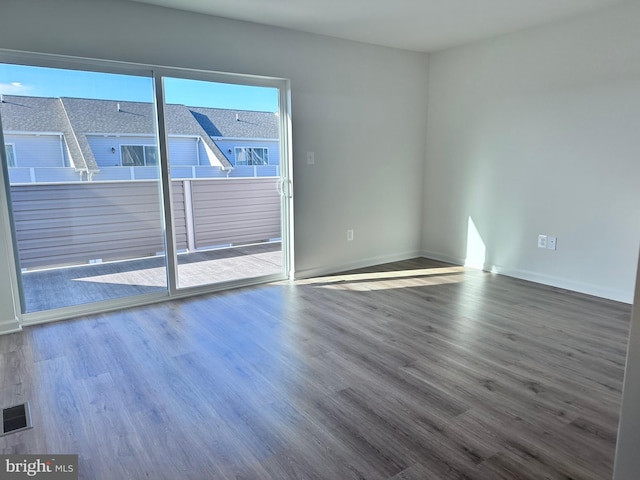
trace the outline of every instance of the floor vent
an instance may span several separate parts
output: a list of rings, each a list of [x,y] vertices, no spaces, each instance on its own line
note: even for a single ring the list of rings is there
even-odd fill
[[[2,409],[2,429],[0,432],[0,436],[9,434],[32,428],[31,418],[29,404],[27,401],[26,403]]]

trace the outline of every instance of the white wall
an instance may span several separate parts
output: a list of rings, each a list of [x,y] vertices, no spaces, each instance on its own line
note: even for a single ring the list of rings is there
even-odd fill
[[[422,174],[425,152],[427,56],[390,49],[133,3],[99,0],[2,0],[2,18],[12,18],[0,30],[0,48],[52,53],[291,78],[295,196],[296,269],[302,273],[376,262],[415,255],[420,251]],[[315,151],[316,165],[306,166],[306,151]],[[355,228],[355,241],[346,243],[346,228]]]
[[[434,54],[429,59],[427,152],[422,250],[429,256],[457,261],[466,260],[468,219],[472,219],[486,248],[485,267],[511,275],[631,303],[640,231],[640,189],[636,188],[640,170],[640,3],[634,2],[598,13]],[[537,249],[537,234],[557,235],[557,252]]]
[[[635,292],[635,297],[632,320],[623,391],[622,404],[614,469],[614,480],[636,480],[640,471],[640,456],[639,452],[640,440],[640,390],[640,260],[639,258]]]

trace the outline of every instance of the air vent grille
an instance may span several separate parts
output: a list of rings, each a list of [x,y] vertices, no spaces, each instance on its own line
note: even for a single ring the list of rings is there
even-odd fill
[[[30,410],[28,402],[22,404],[2,409],[2,429],[0,432],[0,436],[9,434],[32,428]]]

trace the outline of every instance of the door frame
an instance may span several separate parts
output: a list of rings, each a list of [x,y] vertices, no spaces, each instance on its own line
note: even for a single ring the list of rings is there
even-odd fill
[[[167,291],[163,292],[137,295],[42,311],[24,313],[23,303],[23,293],[11,204],[8,172],[4,149],[0,153],[2,164],[0,171],[0,214],[10,227],[6,230],[7,250],[11,278],[16,316],[21,326],[26,326],[155,303],[174,298],[179,298],[275,281],[292,279],[294,270],[293,189],[293,170],[291,130],[291,84],[287,78],[270,77],[155,65],[75,57],[0,49],[0,62],[29,66],[67,69],[116,74],[145,76],[153,80],[157,125],[157,137],[160,153],[160,185],[162,225],[164,230],[167,280]],[[169,173],[168,144],[164,113],[166,107],[164,102],[163,77],[172,77],[244,85],[277,88],[279,93],[280,151],[280,175],[282,188],[281,203],[281,223],[283,266],[282,273],[201,286],[178,289],[176,285],[177,260],[172,219],[171,181]],[[0,141],[4,140],[0,129]]]

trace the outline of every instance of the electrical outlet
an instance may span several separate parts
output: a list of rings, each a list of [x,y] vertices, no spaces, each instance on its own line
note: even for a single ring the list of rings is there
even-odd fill
[[[547,248],[547,236],[545,235],[539,235],[538,238],[538,248]]]
[[[348,229],[347,232],[347,241],[353,241],[354,239],[354,230],[352,229]]]
[[[310,151],[308,152],[307,153],[307,164],[310,165],[314,165],[315,163],[315,157],[314,152]]]
[[[557,242],[557,237],[549,236],[547,238],[547,243],[546,248],[550,250],[556,250]]]

